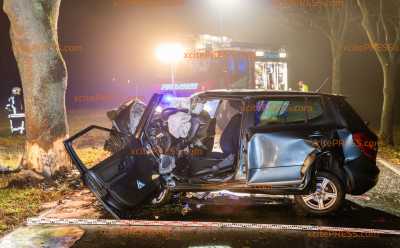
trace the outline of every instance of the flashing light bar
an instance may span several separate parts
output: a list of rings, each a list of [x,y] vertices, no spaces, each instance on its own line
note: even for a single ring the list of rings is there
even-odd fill
[[[199,83],[179,83],[171,84],[173,83],[168,83],[166,84],[162,84],[161,87],[161,91],[178,90],[197,90],[199,86]]]

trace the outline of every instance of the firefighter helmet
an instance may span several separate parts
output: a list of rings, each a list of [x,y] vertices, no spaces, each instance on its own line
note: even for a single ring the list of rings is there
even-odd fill
[[[20,87],[13,87],[12,90],[12,94],[17,95],[21,95],[21,91],[22,91]]]

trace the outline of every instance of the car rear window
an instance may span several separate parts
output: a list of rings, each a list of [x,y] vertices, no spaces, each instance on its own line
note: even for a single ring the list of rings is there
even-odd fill
[[[307,101],[306,109],[308,116],[308,121],[310,122],[315,121],[319,119],[323,116],[323,109],[321,101],[322,100],[318,97],[314,97],[312,98],[308,98]]]
[[[255,126],[261,126],[275,124],[301,123],[303,123],[306,121],[305,102],[305,98],[294,98],[292,99],[278,99],[258,100],[256,103]]]
[[[367,128],[363,120],[356,112],[350,104],[343,98],[338,98],[336,101],[340,114],[346,122],[349,127],[352,131],[354,130],[358,130]]]

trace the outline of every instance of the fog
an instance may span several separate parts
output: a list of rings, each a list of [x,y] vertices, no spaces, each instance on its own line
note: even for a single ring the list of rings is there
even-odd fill
[[[316,90],[326,78],[330,76],[331,66],[330,47],[328,41],[321,33],[302,27],[295,23],[287,23],[282,16],[282,9],[276,5],[276,1],[248,0],[232,0],[230,5],[216,6],[215,1],[207,0],[202,1],[188,0],[181,4],[177,1],[168,5],[142,4],[137,1],[63,0],[60,11],[59,28],[60,45],[75,46],[75,52],[64,52],[69,74],[67,97],[67,106],[72,108],[79,107],[110,107],[138,92],[139,96],[148,96],[157,89],[157,85],[169,79],[169,68],[156,60],[154,53],[155,46],[161,42],[178,40],[193,35],[201,34],[224,35],[232,38],[232,40],[288,48],[289,87],[297,89],[297,81],[303,80],[309,83],[311,90]],[[344,57],[343,74],[343,92],[364,118],[376,126],[379,120],[382,98],[382,81],[381,70],[375,54],[371,52],[346,52]],[[18,70],[11,50],[8,32],[9,24],[5,14],[0,11],[0,81],[2,85],[0,96],[0,103],[4,104],[9,91],[14,84],[19,81]],[[367,38],[359,23],[354,21],[346,38],[348,46],[368,43]],[[74,97],[92,95],[107,95],[110,101],[77,103]],[[328,83],[321,91],[328,92],[331,87]],[[126,84],[129,79],[132,84]]]

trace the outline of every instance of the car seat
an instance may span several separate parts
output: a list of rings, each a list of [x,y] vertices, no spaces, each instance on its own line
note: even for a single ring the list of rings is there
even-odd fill
[[[223,131],[221,135],[220,144],[222,153],[214,152],[210,152],[204,157],[193,157],[190,162],[191,172],[192,176],[200,176],[210,174],[217,174],[229,171],[234,169],[234,165],[237,159],[237,154],[239,150],[240,127],[242,114],[237,114],[233,117],[232,117],[228,124]]]

